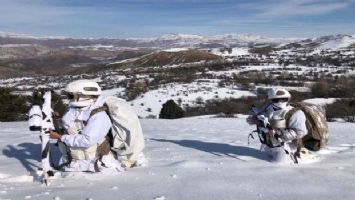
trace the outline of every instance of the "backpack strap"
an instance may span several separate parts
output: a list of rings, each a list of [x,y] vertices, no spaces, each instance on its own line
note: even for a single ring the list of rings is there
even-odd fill
[[[300,153],[302,148],[304,147],[303,140],[302,138],[297,138],[296,141],[297,143],[297,147],[296,151],[293,156],[294,156],[294,159],[295,163],[298,163],[298,158],[300,158]],[[286,123],[286,127],[288,127],[289,119],[290,121],[291,116],[297,112],[298,111],[302,109],[296,106],[298,105],[295,106],[290,110],[286,113],[285,117]]]
[[[97,113],[105,111],[105,112],[108,111],[108,107],[105,105],[101,106],[103,107],[99,107],[97,108],[92,110],[90,114],[90,118],[91,117]]]
[[[108,136],[111,131],[111,129],[109,132],[102,143],[98,145],[97,152],[97,157],[94,164],[94,168],[95,172],[100,172],[98,164],[98,162],[101,162],[101,165],[105,167],[105,163],[103,163],[102,159],[104,155],[106,155],[111,151],[110,147],[109,136]],[[94,115],[100,112],[104,112],[102,111],[108,112],[108,108],[106,104],[105,103],[102,107],[98,107],[98,108],[92,110],[90,114],[90,118]]]
[[[290,119],[292,115],[296,113],[297,111],[302,110],[298,107],[294,107],[288,111],[285,115],[286,125],[287,126]]]

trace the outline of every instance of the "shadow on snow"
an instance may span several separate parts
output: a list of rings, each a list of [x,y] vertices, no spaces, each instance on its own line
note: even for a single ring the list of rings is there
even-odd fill
[[[34,171],[41,167],[40,160],[41,162],[41,144],[27,143],[20,143],[22,144],[14,145],[9,145],[4,149],[2,151],[3,154],[9,158],[14,158],[20,161],[21,164],[25,167],[27,171]],[[51,151],[51,155],[55,164],[59,159],[60,153],[58,149],[52,143],[50,147]]]
[[[268,157],[263,153],[256,149],[248,147],[242,146],[236,146],[228,144],[218,143],[206,142],[195,140],[179,140],[157,139],[150,139],[158,142],[167,142],[179,145],[181,146],[198,150],[212,154],[216,156],[227,156],[244,161],[243,159],[238,158],[238,156],[246,156],[253,157],[257,159],[269,161]],[[1,152],[6,156],[10,158],[15,158],[19,160],[21,164],[25,167],[27,171],[33,171],[37,170],[40,166],[41,156],[41,144],[26,143],[22,143],[17,145],[9,145]],[[55,164],[58,161],[60,156],[60,153],[56,147],[51,143],[51,155]]]
[[[178,140],[158,139],[154,139],[154,138],[150,140],[161,142],[168,142],[180,145],[181,146],[198,150],[205,152],[210,153],[216,156],[227,156],[235,158],[241,160],[243,160],[237,157],[240,156],[246,156],[253,157],[257,159],[269,161],[269,159],[266,154],[257,149],[252,148],[243,146],[236,146],[228,144],[218,143],[206,142],[195,140]]]

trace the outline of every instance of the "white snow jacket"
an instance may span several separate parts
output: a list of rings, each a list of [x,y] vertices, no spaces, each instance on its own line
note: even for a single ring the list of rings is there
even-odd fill
[[[286,125],[286,129],[280,130],[282,134],[281,135],[281,139],[282,139],[286,142],[291,142],[296,139],[301,138],[307,134],[306,119],[306,117],[303,111],[299,110],[290,116],[290,117]],[[265,116],[269,118],[269,120],[274,118],[279,119],[285,119],[285,117],[288,111],[290,111],[293,107],[288,105],[285,109],[278,109],[273,106],[273,104],[271,104],[265,108]]]
[[[272,161],[279,163],[285,164],[289,164],[294,163],[294,161],[291,155],[297,151],[297,139],[303,137],[307,134],[306,121],[306,117],[303,111],[299,110],[292,114],[289,119],[286,125],[286,128],[277,131],[281,132],[280,138],[285,142],[284,146],[275,148],[270,148],[266,145],[262,144],[261,150],[267,153],[271,157]],[[279,109],[271,104],[265,108],[263,113],[269,120],[274,118],[279,119],[284,119],[288,111],[292,110],[293,107],[288,105],[285,109]],[[289,154],[285,153],[289,151]]]
[[[109,116],[104,112],[96,113],[90,117],[91,111],[101,105],[97,101],[94,105],[82,108],[70,108],[65,114],[62,119],[62,126],[66,130],[68,134],[62,135],[61,140],[64,143],[70,148],[71,155],[73,159],[69,166],[65,166],[64,171],[90,171],[95,172],[94,165],[96,158],[97,149],[98,145],[102,142],[109,131],[111,127],[111,122]],[[118,171],[122,171],[120,167],[120,163],[118,161],[114,161],[116,162],[113,167]],[[62,156],[60,163],[66,162],[66,155]],[[105,157],[111,157],[113,160],[113,156],[110,154]]]
[[[63,118],[63,122],[64,128],[68,131],[68,135],[63,135],[61,139],[66,144],[71,147],[80,147],[87,148],[99,142],[106,136],[109,131],[111,127],[111,122],[109,116],[104,112],[100,112],[95,114],[89,118],[90,112],[85,111],[81,112],[76,110],[72,110],[67,113]],[[66,119],[75,117],[75,119],[69,123]],[[73,114],[79,114],[79,116],[73,116]],[[85,118],[79,118],[83,115],[85,115]]]
[[[96,158],[96,152],[98,145],[102,143],[105,137],[109,131],[112,125],[109,116],[104,112],[100,112],[95,114],[90,117],[90,114],[93,109],[97,107],[95,103],[95,105],[87,107],[81,108],[70,108],[67,113],[63,116],[62,121],[63,126],[66,130],[68,134],[61,137],[61,141],[63,142],[70,148],[73,159],[78,160],[92,160]]]

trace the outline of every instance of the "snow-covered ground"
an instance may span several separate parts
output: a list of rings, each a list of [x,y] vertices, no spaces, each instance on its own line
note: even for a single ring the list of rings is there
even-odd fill
[[[355,69],[348,67],[338,67],[334,66],[318,67],[312,67],[292,64],[287,66],[283,66],[278,64],[270,64],[266,65],[257,65],[241,66],[238,68],[225,71],[209,71],[205,73],[210,74],[218,76],[223,76],[232,77],[233,74],[239,74],[245,72],[256,72],[254,71],[269,73],[276,73],[281,74],[286,72],[287,73],[295,75],[302,75],[306,76],[314,73],[318,73],[323,74],[335,76],[338,75],[354,75],[355,73]]]
[[[225,56],[237,56],[246,55],[250,55],[249,50],[249,48],[245,47],[234,47],[236,48],[232,48],[230,51],[226,50],[225,50],[221,52],[220,49],[216,48],[218,49],[212,49],[211,53],[216,54],[214,55]]]
[[[203,80],[203,79],[188,84],[184,84],[174,83],[162,85],[159,89],[149,91],[134,100],[130,102],[133,107],[137,113],[140,117],[144,118],[148,116],[154,116],[158,117],[163,104],[168,100],[172,99],[181,106],[195,106],[199,103],[203,103],[207,100],[215,99],[236,98],[240,98],[244,96],[255,96],[255,94],[249,91],[243,91],[237,88],[230,87],[226,87],[222,88],[218,86],[220,80],[216,79],[209,79]],[[200,99],[200,102],[196,101]]]
[[[336,39],[325,42],[318,47],[318,49],[323,50],[329,49],[334,50],[340,49],[343,48],[350,46],[350,45],[355,43],[355,37],[353,36],[346,36]]]
[[[187,118],[176,120],[153,120],[145,119],[141,121],[146,140],[145,154],[148,160],[147,166],[134,168],[119,174],[97,174],[79,173],[57,174],[57,178],[52,181],[48,187],[33,179],[34,172],[40,164],[40,145],[37,133],[28,131],[26,122],[0,123],[0,199],[73,200],[104,200],[108,199],[127,200],[171,200],[192,199],[196,200],[233,199],[266,199],[270,200],[291,199],[314,199],[329,200],[338,199],[347,200],[354,199],[355,193],[355,149],[355,124],[347,123],[329,123],[330,131],[330,143],[328,148],[317,153],[318,161],[310,164],[281,166],[268,161],[264,154],[258,150],[259,140],[252,140],[249,147],[247,143],[247,136],[254,127],[247,125],[244,118],[227,119],[223,118]]]
[[[304,102],[317,105],[325,106],[325,105],[334,103],[337,99],[335,98],[311,98],[313,99],[308,99],[304,100]]]
[[[189,49],[187,48],[172,48],[168,49],[164,49],[163,51],[168,52],[177,52],[186,51]]]

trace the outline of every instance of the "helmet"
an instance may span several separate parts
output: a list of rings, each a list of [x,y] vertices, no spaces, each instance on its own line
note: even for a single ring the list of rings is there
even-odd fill
[[[284,99],[284,98],[289,100],[291,98],[291,94],[285,89],[281,88],[276,88],[274,89],[269,89],[268,94],[268,99]]]
[[[78,80],[72,82],[68,84],[65,90],[67,93],[69,100],[70,100],[69,105],[73,107],[79,107],[77,108],[86,107],[92,105],[95,101],[95,100],[101,93],[102,92],[100,87],[96,82],[88,80]]]
[[[68,84],[65,90],[68,93],[73,94],[88,95],[93,96],[97,96],[101,95],[101,91],[102,93],[100,86],[96,82],[89,80],[76,80],[78,81],[74,81]]]

